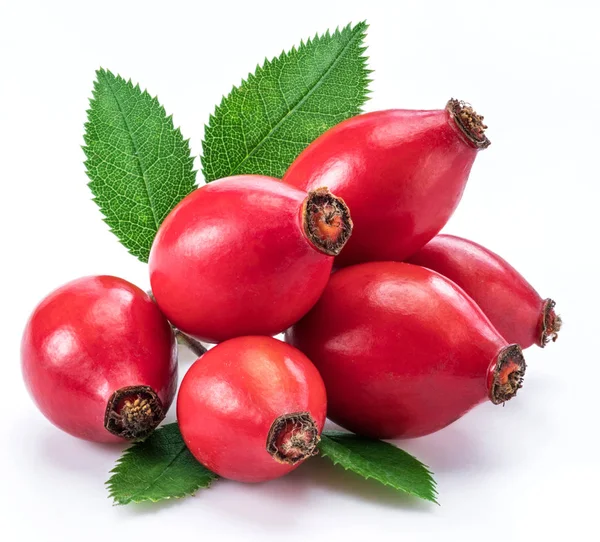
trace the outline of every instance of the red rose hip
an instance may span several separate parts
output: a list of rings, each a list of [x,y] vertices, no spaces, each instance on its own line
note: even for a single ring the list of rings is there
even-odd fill
[[[34,311],[25,328],[21,346],[22,368],[26,386],[40,410],[54,425],[76,437],[99,442],[113,442],[142,439],[151,433],[164,417],[174,397],[177,384],[177,351],[171,327],[156,305],[146,293],[123,279],[109,276],[91,276],[72,281],[47,296]]]
[[[291,165],[282,180],[306,191],[325,185],[349,205],[355,227],[347,246],[336,260],[337,267],[366,261],[403,260],[418,250],[440,231],[449,219],[460,200],[477,152],[489,145],[482,118],[469,106],[456,100],[450,100],[445,109],[432,111],[390,110],[368,113],[351,118],[332,128],[308,146]]]
[[[498,255],[482,246],[466,239],[450,235],[438,235],[407,261],[429,268],[447,277],[463,289],[481,308],[495,327],[508,342],[519,344],[523,349],[535,344],[543,348],[550,340],[555,341],[562,323],[561,318],[554,312],[555,302],[551,299],[543,299],[531,285],[511,265]]]
[[[309,194],[269,177],[245,175],[218,180],[202,187],[188,196],[171,212],[162,225],[153,244],[149,261],[152,290],[158,304],[172,323],[179,329],[202,340],[216,342],[243,335],[274,335],[283,331],[300,318],[316,303],[330,275],[334,255],[338,254],[351,232],[352,225],[346,204],[323,188],[316,189]]]
[[[526,366],[519,346],[508,344],[492,326],[479,307],[456,285],[442,276],[425,268],[405,263],[386,262],[361,264],[342,269],[334,274],[317,305],[286,334],[288,342],[303,351],[314,363],[322,375],[328,394],[328,418],[355,433],[377,438],[408,438],[426,435],[447,426],[478,404],[487,400],[499,405],[514,396],[520,387]]]
[[[209,469],[223,477],[243,482],[260,482],[280,477],[294,469],[305,459],[315,454],[326,415],[326,396],[323,382],[317,370],[304,354],[283,342],[265,336],[250,336],[228,340],[211,349],[192,365],[182,382],[177,401],[177,417],[184,441],[196,459]]]

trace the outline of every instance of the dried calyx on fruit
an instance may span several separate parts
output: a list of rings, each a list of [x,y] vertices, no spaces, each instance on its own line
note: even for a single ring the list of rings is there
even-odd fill
[[[108,401],[104,421],[105,428],[113,434],[127,440],[141,440],[147,437],[166,416],[161,400],[150,386],[130,386],[116,390]]]
[[[479,149],[486,149],[491,143],[485,134],[485,131],[488,127],[483,123],[484,117],[476,113],[473,109],[471,105],[465,102],[454,99],[450,99],[446,107],[460,130],[466,137],[468,141],[472,143]]]
[[[303,460],[312,455],[316,455],[319,452],[317,446],[320,440],[319,431],[314,420],[308,412],[300,412],[280,416],[273,423],[268,433],[266,449],[274,459],[282,463],[293,465]]]
[[[518,345],[513,344],[505,347],[500,351],[495,362],[490,367],[489,397],[493,404],[502,404],[514,397],[522,386],[526,365],[521,349]]]
[[[309,192],[303,204],[303,226],[309,240],[320,250],[326,254],[337,257],[352,233],[352,223],[348,208],[342,200],[332,195],[328,189],[323,187]]]
[[[548,297],[543,303],[538,345],[542,347],[546,346],[550,341],[554,342],[558,339],[558,334],[562,327],[562,318],[555,311],[556,302]]]

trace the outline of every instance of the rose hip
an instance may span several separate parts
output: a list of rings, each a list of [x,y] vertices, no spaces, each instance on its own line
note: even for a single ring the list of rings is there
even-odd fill
[[[414,253],[436,235],[449,219],[460,200],[477,152],[491,144],[484,133],[483,119],[469,106],[456,100],[450,100],[445,109],[429,111],[391,110],[368,113],[351,118],[332,128],[308,146],[292,164],[282,180],[305,191],[326,185],[351,208],[355,228],[346,248],[336,259],[336,267],[365,261],[402,260]]]
[[[270,337],[253,336],[236,338],[224,342],[211,349],[192,365],[182,382],[177,401],[177,412],[180,429],[186,444],[195,457],[206,467],[223,477],[244,482],[258,482],[277,478],[296,468],[301,462],[315,453],[326,415],[326,396],[323,382],[317,370],[303,353],[288,345]]]
[[[316,303],[330,275],[334,255],[338,254],[350,234],[352,225],[346,204],[323,187],[307,193],[269,177],[244,175],[212,182],[189,195],[170,213],[160,228],[152,248],[149,262],[152,290],[159,306],[174,325],[183,332],[209,342],[217,342],[241,335],[274,335],[284,330],[300,318]]]
[[[34,311],[25,328],[21,348],[22,369],[27,388],[41,411],[53,424],[76,437],[99,442],[112,442],[142,439],[151,433],[164,417],[174,397],[177,383],[176,345],[170,325],[157,306],[146,293],[123,279],[109,276],[91,276],[72,281],[47,296]]]
[[[518,343],[523,349],[535,344],[543,348],[550,340],[555,341],[561,326],[561,318],[554,312],[555,302],[551,299],[542,299],[535,289],[507,262],[498,255],[484,247],[466,239],[449,235],[438,235],[417,253],[410,258],[409,262],[429,268],[447,277],[463,289],[481,308],[495,327],[508,342]]]
[[[306,354],[321,372],[328,394],[328,418],[356,433],[377,438],[406,438],[426,435],[447,426],[478,404],[487,400],[499,405],[512,398],[520,387],[526,366],[518,345],[509,345],[492,326],[479,307],[456,285],[442,276],[425,268],[405,263],[385,262],[360,264],[339,270],[332,277],[319,302],[303,319],[288,331],[287,340]]]

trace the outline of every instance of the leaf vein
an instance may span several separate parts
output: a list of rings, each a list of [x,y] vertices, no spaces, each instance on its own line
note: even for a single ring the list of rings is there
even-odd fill
[[[319,79],[297,103],[290,109],[287,112],[278,123],[269,130],[260,141],[232,170],[233,174],[237,173],[242,165],[259,150],[280,127],[286,122],[288,118],[302,106],[322,84],[324,79],[328,76],[351,45],[358,39],[362,38],[362,32],[357,26],[357,30],[348,42],[336,56],[327,69]],[[258,93],[262,100],[262,93],[259,88]]]
[[[109,79],[103,74],[108,89],[109,88],[126,127],[130,140],[135,152],[141,175],[146,191],[149,206],[151,209],[156,228],[158,228],[159,224],[154,207],[154,203],[150,194],[150,190],[148,181],[144,167],[139,157],[139,150],[121,103]]]

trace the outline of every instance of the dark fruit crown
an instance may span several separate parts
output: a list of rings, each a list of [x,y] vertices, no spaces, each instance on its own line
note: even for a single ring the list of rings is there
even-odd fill
[[[446,108],[458,128],[466,137],[469,142],[479,149],[486,149],[491,143],[485,134],[487,127],[483,122],[484,118],[482,115],[478,115],[468,103],[454,99],[450,99],[447,103]]]
[[[335,196],[326,188],[318,188],[310,192],[304,201],[302,213],[304,231],[308,239],[319,251],[332,256],[337,256],[351,235],[353,225],[348,207],[342,199]]]
[[[105,414],[104,425],[109,432],[122,438],[133,441],[142,440],[152,433],[166,415],[161,400],[151,387],[139,385],[121,388],[114,392],[108,402]]]
[[[279,463],[294,465],[313,455],[318,453],[317,446],[320,440],[319,433],[315,421],[308,412],[299,412],[280,416],[272,423],[267,439],[266,448],[269,454]]]
[[[518,345],[514,344],[505,347],[500,351],[497,357],[493,373],[493,377],[489,392],[490,400],[495,404],[502,404],[514,397],[522,386],[526,365],[521,349]]]
[[[544,301],[542,312],[540,337],[538,345],[542,347],[546,346],[550,341],[555,342],[558,337],[558,333],[562,326],[562,320],[560,316],[556,314],[555,309],[556,302],[549,298]]]

